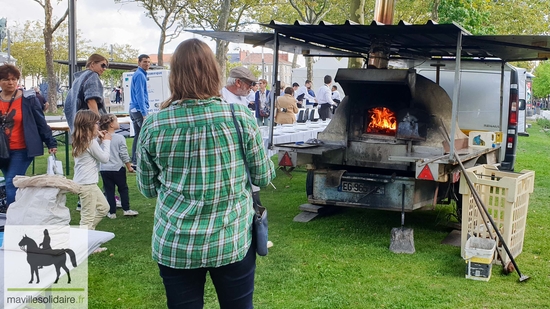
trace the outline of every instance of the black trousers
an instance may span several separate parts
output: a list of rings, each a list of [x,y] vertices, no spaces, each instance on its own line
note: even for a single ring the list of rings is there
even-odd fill
[[[330,108],[331,106],[330,104],[326,103],[324,104],[319,104],[318,113],[319,111],[319,116],[323,121],[330,117],[331,113],[332,113]]]
[[[126,169],[123,167],[118,171],[100,171],[103,181],[103,186],[104,192],[110,207],[109,213],[112,214],[116,213],[115,186],[118,187],[118,191],[121,201],[121,206],[125,211],[130,209],[129,200],[129,191],[127,183]]]

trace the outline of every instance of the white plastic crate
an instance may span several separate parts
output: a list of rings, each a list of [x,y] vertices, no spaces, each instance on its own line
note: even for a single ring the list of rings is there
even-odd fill
[[[496,224],[514,258],[522,252],[529,200],[530,195],[533,191],[535,175],[534,171],[525,170],[518,173],[501,171],[491,165],[480,165],[465,170]],[[477,206],[473,196],[464,177],[461,177],[459,192],[463,195],[462,212],[461,255],[465,259],[465,245],[468,238],[473,236],[484,238],[490,238],[487,228],[491,228],[494,238],[497,242],[497,249],[507,264],[510,260],[492,227],[489,221],[485,222]],[[498,259],[494,259],[493,263],[499,263]]]

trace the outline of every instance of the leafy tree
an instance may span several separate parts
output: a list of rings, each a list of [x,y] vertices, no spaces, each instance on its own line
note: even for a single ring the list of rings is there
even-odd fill
[[[550,61],[544,61],[539,65],[535,68],[534,72],[535,78],[533,78],[532,88],[533,90],[533,96],[540,98],[545,98],[549,97],[550,93]]]
[[[21,71],[22,77],[30,76],[37,79],[45,73],[46,69],[44,49],[44,42],[39,30],[43,28],[41,23],[37,21],[27,21],[24,25],[20,26],[16,24],[11,30],[12,38],[11,52],[18,61],[18,65]]]
[[[105,44],[93,51],[93,53],[97,53],[103,55],[111,61],[118,62],[136,63],[137,59],[139,55],[139,51],[128,44],[112,44],[112,54],[111,51],[111,46]],[[122,74],[127,71],[123,70],[108,69],[102,74],[100,78],[103,82],[103,84],[112,87],[122,84]],[[107,89],[108,87],[104,87]]]
[[[440,3],[439,6],[439,23],[449,23],[456,22],[473,34],[495,34],[496,30],[493,23],[490,20],[491,13],[490,6],[486,0],[448,0]]]
[[[134,2],[143,7],[146,11],[146,16],[152,19],[159,28],[160,30],[160,36],[157,57],[158,55],[158,65],[163,66],[164,47],[174,39],[178,37],[183,30],[185,26],[184,10],[188,2],[184,0],[115,0],[115,3],[125,3]]]
[[[27,21],[23,24],[16,24],[11,28],[13,35],[12,53],[18,60],[18,65],[21,69],[22,77],[25,78],[29,76],[36,80],[39,85],[42,78],[44,83],[48,83],[48,76],[46,68],[44,44],[44,40],[42,35],[43,23],[37,20],[34,21]],[[66,34],[68,30],[68,25],[64,22],[55,33],[52,38],[53,60],[67,60],[68,54],[68,38]],[[68,70],[68,66],[54,63],[54,78],[57,84],[61,85],[67,82]],[[89,41],[81,38],[80,32],[77,32],[78,46],[77,55],[79,59],[86,59],[90,53]],[[48,90],[44,94],[49,98]]]
[[[68,8],[62,16],[54,23],[52,20],[54,19],[53,12],[53,8],[50,0],[33,0],[43,8],[45,15],[43,32],[44,42],[46,69],[48,80],[48,89],[57,89],[57,81],[55,77],[53,49],[52,45],[53,37],[55,32],[68,16]],[[57,91],[48,91],[48,102],[57,102]],[[56,104],[50,104],[49,111],[51,112],[55,112],[57,108]]]
[[[206,30],[223,31],[238,31],[243,29],[246,25],[250,24],[254,21],[250,16],[257,16],[257,10],[263,6],[265,0],[224,0],[220,1],[210,0],[192,0],[187,2],[187,6],[185,8],[188,20],[191,26]],[[221,68],[222,78],[225,79],[226,66],[228,49],[229,42],[216,39],[216,58]]]

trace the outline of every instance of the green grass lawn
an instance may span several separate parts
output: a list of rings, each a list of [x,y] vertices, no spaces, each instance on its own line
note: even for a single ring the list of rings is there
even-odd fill
[[[535,123],[529,131],[531,137],[520,137],[516,170],[528,169],[536,171],[535,191],[531,196],[523,252],[516,260],[522,272],[532,278],[527,282],[519,283],[517,274],[501,275],[501,265],[495,265],[489,283],[464,279],[465,264],[460,255],[460,248],[440,244],[450,231],[447,219],[452,207],[441,205],[430,211],[417,211],[406,216],[406,226],[414,229],[416,253],[412,255],[394,254],[388,250],[391,228],[400,226],[400,213],[357,209],[343,209],[338,213],[306,223],[293,222],[293,217],[299,213],[298,206],[305,202],[305,169],[294,170],[292,180],[280,171],[273,183],[277,189],[270,187],[262,189],[262,201],[269,209],[270,238],[275,244],[267,257],[258,257],[254,300],[256,308],[507,308],[550,308],[550,212],[548,208],[550,200],[550,136]],[[99,224],[98,229],[115,233],[116,237],[105,245],[108,251],[90,256],[89,262],[89,308],[165,308],[164,290],[156,264],[152,261],[150,245],[155,200],[145,198],[137,191],[135,174],[129,174],[131,208],[141,212],[137,218],[126,218],[118,211],[119,218],[113,220],[106,218]],[[205,308],[218,308],[213,285],[208,280],[205,298]],[[77,196],[69,194],[67,200],[72,216],[72,224],[78,224],[80,214],[74,210],[77,200]],[[35,174],[44,173],[46,157],[37,159]]]

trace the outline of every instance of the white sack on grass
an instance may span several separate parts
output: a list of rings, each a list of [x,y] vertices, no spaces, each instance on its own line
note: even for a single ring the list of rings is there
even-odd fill
[[[62,176],[40,175],[35,177],[18,176],[14,178],[14,185],[18,188],[15,202],[9,206],[6,216],[6,225],[69,225],[70,221],[70,212],[66,205],[66,192],[78,193],[80,186]]]

